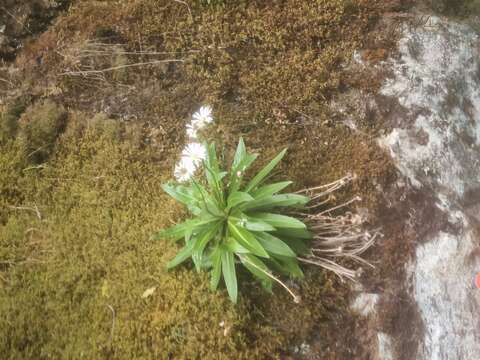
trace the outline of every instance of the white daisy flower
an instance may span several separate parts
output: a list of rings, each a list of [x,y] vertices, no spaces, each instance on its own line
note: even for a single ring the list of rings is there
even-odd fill
[[[206,150],[204,146],[198,143],[191,143],[187,145],[187,146],[183,151],[182,153],[182,157],[191,159],[196,166],[200,164],[206,157]]]
[[[193,114],[192,119],[192,125],[196,125],[197,130],[202,128],[203,127],[207,124],[213,121],[212,110],[213,109],[209,106],[202,106],[197,112]]]
[[[180,182],[185,182],[189,180],[194,174],[196,170],[196,166],[194,162],[191,158],[187,157],[182,157],[182,158],[179,163],[175,166],[174,175],[176,179]]]
[[[187,130],[186,130],[188,137],[192,139],[196,139],[197,137],[198,130],[197,125],[197,123],[193,123],[192,121],[192,123],[187,125]]]

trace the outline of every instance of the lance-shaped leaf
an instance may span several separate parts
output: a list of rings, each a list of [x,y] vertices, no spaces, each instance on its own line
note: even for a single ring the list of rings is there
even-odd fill
[[[263,287],[267,290],[271,292],[272,286],[272,279],[267,275],[271,273],[266,265],[259,259],[255,256],[250,254],[240,255],[240,259],[242,263],[254,276],[260,280]]]
[[[237,301],[238,290],[235,266],[234,254],[228,250],[223,252],[221,257],[223,277],[224,277],[226,287],[230,298],[232,302],[236,303]]]
[[[259,199],[264,197],[268,197],[273,195],[279,192],[284,189],[291,184],[292,184],[292,181],[282,181],[284,182],[279,182],[263,186],[251,192],[251,194],[255,199]]]
[[[238,205],[239,204],[246,202],[253,201],[254,199],[251,195],[245,192],[244,192],[237,191],[230,194],[227,201],[227,208],[232,208]]]
[[[278,194],[280,195],[275,195],[259,198],[244,204],[240,204],[240,209],[245,210],[268,210],[275,207],[302,206],[311,200],[307,197],[302,195],[294,194]]]
[[[284,149],[261,170],[257,173],[253,179],[249,182],[245,189],[246,192],[249,192],[262,182],[265,178],[273,169],[280,161],[284,156],[287,150],[285,149]]]
[[[190,205],[190,204],[198,202],[200,199],[196,197],[192,191],[187,187],[182,185],[175,186],[170,184],[165,184],[161,186],[163,187],[162,188],[165,192],[178,201],[186,205]]]
[[[262,220],[239,212],[236,216],[232,215],[231,214],[230,219],[238,226],[240,226],[250,231],[256,232],[261,231],[273,231],[277,230],[270,224]]]
[[[167,269],[170,269],[177,266],[185,261],[189,258],[191,257],[193,250],[193,242],[189,242],[178,252],[174,259],[167,263]]]
[[[256,233],[257,238],[266,251],[272,254],[288,257],[296,257],[295,252],[284,242],[278,238],[268,233],[264,232]]]
[[[229,251],[230,251],[236,254],[246,254],[251,253],[250,251],[238,243],[233,237],[229,237],[226,242],[225,245]]]
[[[258,154],[248,154],[246,150],[243,138],[240,138],[239,141],[230,170],[229,189],[230,193],[236,192],[239,188],[241,182],[245,171],[255,160]]]
[[[193,181],[193,186],[195,187],[196,191],[199,195],[200,199],[199,206],[208,213],[214,216],[220,217],[224,216],[224,212],[222,210],[223,204],[220,202],[205,189],[202,185],[197,182]]]
[[[176,225],[172,227],[162,230],[152,237],[153,240],[156,240],[164,238],[168,238],[176,241],[180,239],[185,237],[188,232],[192,233],[193,231],[198,229],[215,221],[218,221],[218,217],[214,217],[209,215],[203,218],[192,219]]]
[[[212,264],[211,278],[210,285],[212,290],[215,290],[218,286],[220,280],[221,274],[221,260],[223,251],[224,251],[222,247],[218,247],[212,252],[211,256]]]
[[[312,253],[310,245],[310,239],[303,239],[299,237],[291,238],[283,236],[282,237],[282,241],[284,241],[296,254],[304,256],[308,256],[312,254]],[[283,234],[286,229],[282,229],[282,235],[285,235]],[[302,230],[300,229],[287,229],[290,230]]]
[[[273,258],[268,259],[269,263],[278,271],[284,274],[297,278],[302,278],[304,275],[300,267],[299,266],[296,258],[286,257],[282,257],[278,256]]]
[[[250,251],[257,256],[269,258],[268,254],[261,245],[252,233],[245,229],[241,227],[236,225],[230,220],[228,220],[228,228],[231,235],[244,247]]]
[[[218,232],[222,224],[221,220],[216,222],[217,223],[213,223],[205,230],[196,237],[194,246],[193,251],[192,258],[195,264],[197,271],[200,271],[200,269],[202,262],[203,251],[208,243]]]
[[[305,229],[295,228],[281,228],[279,231],[273,232],[273,235],[282,238],[301,239],[309,240],[313,239],[313,235],[311,232],[304,228]]]
[[[223,202],[223,189],[220,176],[220,172],[214,142],[209,145],[205,143],[204,146],[207,150],[207,156],[205,160],[205,172],[206,178],[210,188],[213,192],[216,198],[219,203]]]
[[[251,213],[250,216],[268,223],[277,229],[281,228],[300,229],[306,229],[306,225],[301,221],[295,218],[283,215],[270,213],[257,212],[255,213]]]
[[[236,170],[241,162],[244,161],[245,157],[246,157],[247,153],[244,141],[242,137],[240,137],[239,142],[237,146],[232,165],[231,167],[232,171]]]
[[[239,190],[244,175],[246,170],[250,165],[254,162],[258,155],[256,154],[246,154],[242,161],[235,169],[231,169],[229,189],[229,193],[235,192]]]

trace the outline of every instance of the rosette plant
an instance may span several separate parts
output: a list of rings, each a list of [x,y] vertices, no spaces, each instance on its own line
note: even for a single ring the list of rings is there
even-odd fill
[[[305,224],[299,219],[284,215],[287,208],[301,208],[311,199],[307,196],[290,193],[280,193],[293,182],[286,181],[264,184],[272,171],[285,155],[286,149],[282,151],[255,175],[246,182],[244,178],[245,172],[258,156],[246,151],[244,141],[240,139],[229,171],[223,171],[220,167],[214,144],[205,145],[207,154],[203,162],[204,172],[204,181],[190,180],[188,184],[166,184],[162,187],[168,194],[186,206],[193,217],[184,222],[159,232],[154,238],[168,238],[176,241],[183,240],[184,246],[168,264],[168,268],[172,268],[191,258],[197,270],[206,270],[211,272],[211,288],[216,290],[222,276],[231,300],[236,303],[238,291],[236,269],[238,264],[243,265],[270,292],[274,281],[283,286],[298,300],[294,294],[275,276],[274,272],[296,278],[302,277],[303,273],[298,264],[297,255],[309,253],[308,242],[312,237]]]

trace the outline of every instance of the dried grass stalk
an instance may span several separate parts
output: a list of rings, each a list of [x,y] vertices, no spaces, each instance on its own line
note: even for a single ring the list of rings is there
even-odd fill
[[[307,208],[307,212],[296,213],[307,225],[314,234],[314,238],[312,244],[311,255],[304,257],[298,257],[299,262],[319,266],[325,269],[332,271],[342,279],[356,280],[362,268],[352,269],[340,264],[340,260],[351,260],[355,263],[374,268],[372,264],[362,258],[363,253],[372,246],[381,234],[378,229],[371,231],[365,230],[363,226],[366,220],[362,215],[347,212],[341,216],[337,214],[339,210],[361,200],[360,197],[355,197],[341,204],[329,206],[334,198],[332,194],[357,178],[350,174],[330,184],[304,189],[298,192],[310,196],[312,200]]]

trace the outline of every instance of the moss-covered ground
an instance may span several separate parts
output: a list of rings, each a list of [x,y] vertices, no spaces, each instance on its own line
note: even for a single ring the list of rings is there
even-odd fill
[[[12,359],[74,358],[157,359],[266,359],[293,356],[292,348],[315,339],[317,355],[323,358],[348,358],[352,353],[337,350],[349,341],[348,327],[339,329],[340,319],[349,318],[347,307],[348,288],[331,274],[310,269],[304,282],[293,284],[304,299],[298,306],[279,288],[271,295],[264,293],[243,273],[239,305],[233,306],[223,290],[212,294],[205,276],[194,272],[189,265],[168,273],[164,266],[178,248],[169,242],[154,242],[148,239],[157,230],[185,217],[185,212],[162,192],[159,185],[172,178],[172,169],[185,140],[185,123],[201,104],[212,104],[216,121],[203,135],[215,141],[228,159],[239,136],[265,160],[287,145],[290,150],[277,175],[294,180],[297,188],[335,180],[348,172],[356,172],[359,180],[339,196],[363,195],[363,205],[375,213],[376,199],[371,190],[389,180],[390,168],[386,157],[365,134],[354,133],[337,120],[328,103],[352,85],[345,65],[351,58],[353,50],[371,41],[371,30],[384,9],[380,0],[260,1],[228,1],[216,3],[144,0],[120,1],[74,1],[43,34],[27,43],[16,59],[2,88],[0,131],[0,353]],[[143,299],[144,290],[156,288],[152,295]]]

